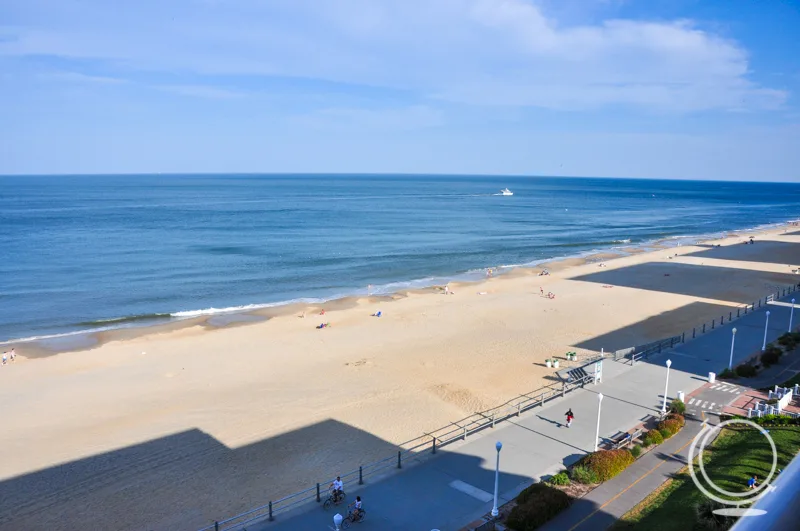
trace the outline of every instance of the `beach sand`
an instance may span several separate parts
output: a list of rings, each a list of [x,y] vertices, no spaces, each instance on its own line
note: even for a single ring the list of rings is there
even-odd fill
[[[800,280],[792,271],[800,265],[800,234],[781,229],[743,233],[723,240],[622,256],[613,253],[549,263],[550,276],[537,276],[540,269],[522,269],[475,284],[449,284],[454,296],[432,289],[378,298],[345,299],[320,306],[299,306],[255,312],[261,320],[197,321],[150,328],[102,333],[92,349],[51,355],[28,344],[17,345],[18,361],[0,369],[0,402],[3,406],[0,442],[5,457],[0,463],[0,529],[195,529],[393,454],[396,445],[553,381],[553,370],[543,366],[545,357],[563,357],[565,352],[612,351],[682,333]],[[540,296],[540,290],[556,293],[554,300]],[[755,234],[754,246],[740,243]],[[325,322],[333,326],[320,330],[314,327]]]

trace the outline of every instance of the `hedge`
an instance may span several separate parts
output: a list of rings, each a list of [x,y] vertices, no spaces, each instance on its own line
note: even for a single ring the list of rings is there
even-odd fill
[[[642,447],[637,444],[632,446],[630,450],[632,455],[634,458],[638,458],[642,451]]]
[[[657,445],[663,443],[663,437],[657,429],[652,430],[648,431],[643,440],[643,446],[646,447],[653,445]]]
[[[663,433],[664,431],[668,432],[670,437],[675,434],[679,432],[682,427],[682,423],[678,420],[673,418],[667,418],[666,420],[659,422],[658,427],[659,432]]]
[[[594,471],[589,469],[585,466],[577,465],[573,466],[570,472],[571,479],[579,483],[586,484],[594,484],[601,483],[597,475]]]
[[[676,413],[682,416],[685,412],[686,406],[684,402],[675,398],[670,404],[670,413]]]
[[[626,449],[620,449],[616,450],[601,450],[592,453],[586,456],[581,460],[580,464],[595,472],[600,481],[607,481],[617,475],[634,462],[634,458],[630,451]]]
[[[754,366],[747,364],[742,364],[737,366],[735,370],[736,374],[741,377],[747,378],[755,376],[757,372]]]
[[[782,352],[779,348],[775,347],[768,347],[765,351],[760,357],[761,362],[765,367],[769,367],[778,363]]]
[[[552,476],[548,481],[551,485],[558,485],[562,486],[570,484],[570,479],[565,470]]]
[[[748,418],[741,416],[732,416],[733,419],[742,419],[751,421],[760,426],[800,426],[800,418],[797,418],[786,415],[765,415],[761,417]]]
[[[673,420],[677,421],[680,425],[681,429],[685,424],[685,418],[683,415],[675,413],[670,413],[672,414],[667,415],[666,419],[669,420]]]
[[[539,481],[522,491],[516,500],[517,504],[512,510],[506,520],[508,527],[516,531],[532,531],[538,528],[572,504],[572,498],[564,492]]]

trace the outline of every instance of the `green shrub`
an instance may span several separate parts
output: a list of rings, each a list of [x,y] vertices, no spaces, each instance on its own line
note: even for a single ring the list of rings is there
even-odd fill
[[[570,484],[570,479],[565,470],[554,475],[548,481],[551,485],[555,485],[564,486]]]
[[[722,372],[717,375],[721,379],[735,379],[739,376],[733,371],[727,368],[725,368]]]
[[[643,440],[643,446],[647,447],[653,445],[657,445],[663,443],[664,438],[658,430],[655,429],[648,431]]]
[[[635,460],[630,451],[626,449],[620,449],[618,450],[601,450],[592,453],[582,459],[580,463],[596,473],[599,481],[606,481],[616,476],[631,464]]]
[[[778,338],[777,342],[787,350],[793,350],[797,346],[798,342],[798,337],[795,337],[799,334],[791,333],[786,333]]]
[[[572,498],[562,491],[540,482],[534,484],[522,491],[517,498],[517,505],[513,508],[506,521],[507,526],[516,531],[533,531],[554,517],[572,504]]]
[[[672,413],[676,413],[682,416],[685,412],[686,406],[684,402],[675,398],[670,404],[669,411]]]
[[[571,479],[576,482],[590,485],[600,483],[598,476],[594,471],[582,465],[576,465],[570,470]]]
[[[764,367],[769,367],[778,363],[780,359],[782,352],[779,348],[773,346],[769,346],[760,356],[760,360]]]
[[[679,420],[672,418],[673,419],[668,418],[658,424],[658,428],[659,432],[663,435],[665,431],[669,433],[669,436],[664,435],[664,438],[668,438],[677,433],[681,429],[683,425]]]
[[[630,451],[631,453],[634,458],[638,458],[641,454],[643,448],[639,445],[637,444],[631,447]]]
[[[685,418],[683,415],[675,413],[670,413],[672,414],[667,415],[667,420],[674,420],[678,422],[681,428],[685,425]]]
[[[660,429],[658,429],[658,431],[661,435],[663,439],[664,440],[669,439],[673,434],[671,430],[664,428]]]
[[[735,370],[737,376],[745,378],[754,377],[757,372],[754,366],[749,364],[742,364],[737,366]]]

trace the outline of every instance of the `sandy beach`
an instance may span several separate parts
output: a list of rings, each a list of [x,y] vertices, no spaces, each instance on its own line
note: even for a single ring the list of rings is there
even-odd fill
[[[544,367],[544,358],[626,348],[682,333],[800,280],[800,228],[786,226],[761,232],[742,232],[717,241],[620,255],[612,253],[558,261],[469,284],[449,284],[453,296],[431,289],[379,298],[348,299],[319,306],[296,306],[258,311],[254,317],[217,326],[207,318],[146,329],[104,332],[94,348],[55,354],[26,343],[16,345],[18,360],[0,369],[0,401],[3,405],[0,445],[7,456],[0,463],[0,529],[195,529],[391,454],[394,446],[472,413],[489,408],[554,379],[553,370]],[[543,267],[551,271],[549,276],[537,276]],[[756,244],[742,245],[752,235]]]

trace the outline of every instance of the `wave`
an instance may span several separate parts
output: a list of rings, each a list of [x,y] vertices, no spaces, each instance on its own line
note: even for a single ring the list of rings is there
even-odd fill
[[[184,320],[198,317],[225,314],[244,313],[266,308],[279,307],[297,303],[312,304],[320,304],[347,297],[374,296],[389,295],[409,290],[422,289],[454,282],[470,282],[484,280],[488,266],[452,274],[391,282],[343,291],[324,298],[306,297],[270,302],[218,308],[212,307],[193,310],[185,310],[167,313],[151,313],[81,322],[74,326],[87,327],[82,329],[63,333],[27,337],[0,341],[0,345],[62,338],[84,334],[91,334],[139,325],[146,325],[150,321]],[[582,258],[611,249],[617,251],[631,245],[632,238],[615,240],[548,245],[552,250],[561,249],[569,253],[540,258],[525,263],[491,266],[501,275],[517,268],[529,268],[536,267],[544,263],[574,258]],[[720,238],[732,232],[753,232],[788,225],[791,221],[758,225],[750,228],[730,229],[701,234],[686,234],[654,236],[653,238],[636,242],[635,247],[647,249],[661,242],[669,242],[675,245],[693,244],[697,242]],[[586,248],[578,253],[570,253],[566,250],[575,247]],[[615,244],[625,244],[624,247],[614,247]]]

